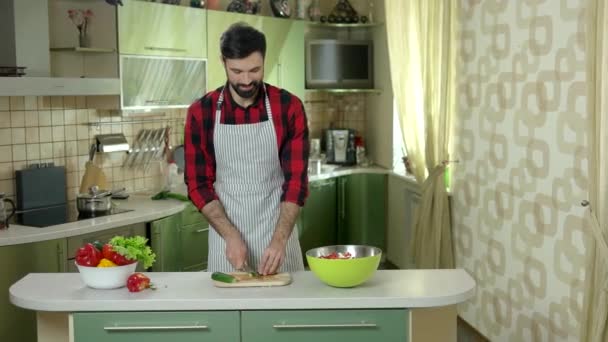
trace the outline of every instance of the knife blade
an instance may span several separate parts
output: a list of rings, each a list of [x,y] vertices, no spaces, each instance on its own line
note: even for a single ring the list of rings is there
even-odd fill
[[[257,278],[261,277],[260,276],[260,274],[256,271],[250,266],[249,266],[248,262],[245,262],[240,270],[247,273],[251,276]]]

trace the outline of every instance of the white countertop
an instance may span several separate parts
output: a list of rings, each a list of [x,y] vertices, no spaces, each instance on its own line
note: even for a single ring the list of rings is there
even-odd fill
[[[9,289],[11,303],[29,310],[61,312],[94,311],[141,311],[236,310],[297,309],[406,308],[435,307],[461,303],[471,298],[474,294],[476,283],[464,269],[446,269],[442,270],[380,270],[367,282],[355,288],[334,288],[321,283],[311,271],[292,273],[293,281],[290,285],[280,287],[214,288],[208,272],[146,273],[158,289],[131,294],[125,287],[111,290],[98,290],[85,287],[77,273],[40,274],[36,273],[28,274]]]
[[[128,200],[112,200],[122,208],[134,210],[129,212],[73,222],[41,228],[11,224],[9,229],[0,230],[0,247],[5,246],[42,241],[79,235],[123,226],[131,224],[152,221],[175,214],[183,210],[186,203],[174,200],[162,200],[154,201],[150,199],[151,194],[143,195],[132,194]],[[355,166],[342,166],[323,164],[323,172],[317,174],[309,173],[309,181],[315,181],[355,174],[381,174],[394,175],[416,184],[413,176],[398,173],[391,170],[376,166],[365,167]]]
[[[150,196],[132,195],[126,200],[112,200],[121,208],[134,210],[129,212],[83,220],[42,228],[11,224],[9,228],[4,230],[0,230],[0,246],[20,244],[74,236],[124,226],[136,223],[152,221],[181,212],[185,207],[186,203],[175,200],[151,200]]]

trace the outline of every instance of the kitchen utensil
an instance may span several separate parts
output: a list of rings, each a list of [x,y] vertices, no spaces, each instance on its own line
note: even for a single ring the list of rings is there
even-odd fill
[[[173,153],[173,160],[178,167],[178,173],[183,173],[185,169],[185,158],[184,153],[185,153],[183,145],[179,145],[174,148]]]
[[[4,229],[9,227],[9,220],[15,213],[15,206],[14,202],[10,199],[5,197],[5,193],[0,193],[0,230]],[[7,211],[7,208],[5,203],[9,203],[11,205],[11,209]]]
[[[66,172],[65,167],[45,164],[33,164],[28,168],[15,171],[16,181],[16,203],[18,210],[25,210],[53,206],[67,203],[66,180]]]
[[[83,266],[76,264],[82,280],[88,287],[99,289],[113,289],[123,287],[126,285],[128,277],[135,272],[138,263],[136,262],[128,265],[109,267],[97,267]]]
[[[86,162],[85,167],[85,171],[81,181],[79,193],[84,193],[88,191],[92,186],[96,185],[101,188],[107,188],[108,184],[105,174],[101,168],[94,164],[93,160],[96,152],[96,144],[91,144],[89,152],[89,161]]]
[[[145,130],[143,130],[143,129],[139,131],[134,139],[130,149],[129,148],[128,154],[123,163],[122,167],[129,166],[131,165],[138,152],[140,148],[140,142]]]
[[[87,193],[78,194],[76,201],[77,203],[77,208],[79,213],[90,214],[100,212],[106,212],[110,210],[112,205],[111,198],[112,192],[107,190],[100,190],[98,186],[92,186]]]
[[[188,197],[184,195],[176,193],[173,193],[169,191],[161,191],[155,195],[150,198],[153,200],[162,200],[170,198],[178,200],[187,202],[190,201]]]
[[[245,262],[241,270],[242,271],[249,274],[253,277],[257,278],[261,277],[261,275],[251,267],[248,263],[249,262]]]
[[[382,252],[379,248],[371,246],[353,245],[333,245],[312,249],[306,252],[306,256],[308,264],[312,272],[323,282],[331,286],[338,287],[353,287],[361,284],[368,280],[375,272],[378,267],[381,257]],[[321,258],[332,255],[332,253],[339,253],[344,254],[349,253],[352,258],[348,259],[341,259]]]
[[[251,287],[259,287],[280,286],[284,286],[290,284],[292,279],[290,273],[280,273],[272,275],[263,276],[257,277],[252,277],[249,273],[241,272],[236,272],[232,273],[227,273],[235,278],[236,282],[228,283],[215,280],[212,280],[214,286],[224,288]]]
[[[120,189],[112,190],[111,193],[111,198],[114,199],[127,199],[129,196],[130,195],[126,192],[126,188],[122,188]]]
[[[291,11],[288,0],[270,0],[270,6],[274,15],[274,16],[279,17],[286,18],[291,16]]]

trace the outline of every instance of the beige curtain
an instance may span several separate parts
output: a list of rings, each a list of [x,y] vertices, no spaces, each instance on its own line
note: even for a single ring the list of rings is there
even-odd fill
[[[590,204],[587,211],[587,225],[591,230],[591,238],[588,244],[588,256],[586,270],[583,316],[581,322],[581,341],[590,342],[608,341],[608,207],[608,4],[603,0],[591,0],[588,12],[589,16],[587,32],[588,79],[589,99],[588,103],[590,116],[589,123],[589,174]]]
[[[417,210],[412,238],[412,248],[415,263],[418,268],[453,268],[454,264],[448,196],[443,182],[444,166],[442,162],[449,159],[451,128],[451,120],[456,109],[455,100],[455,87],[457,33],[457,0],[385,0],[386,24],[393,92],[400,115],[400,122],[409,158],[413,164],[415,177],[422,188],[422,196],[421,203]]]

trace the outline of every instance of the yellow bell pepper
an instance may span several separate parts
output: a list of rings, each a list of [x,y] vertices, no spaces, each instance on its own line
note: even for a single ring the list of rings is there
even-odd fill
[[[108,259],[104,258],[102,258],[97,266],[98,267],[116,267],[117,265],[115,263]]]

